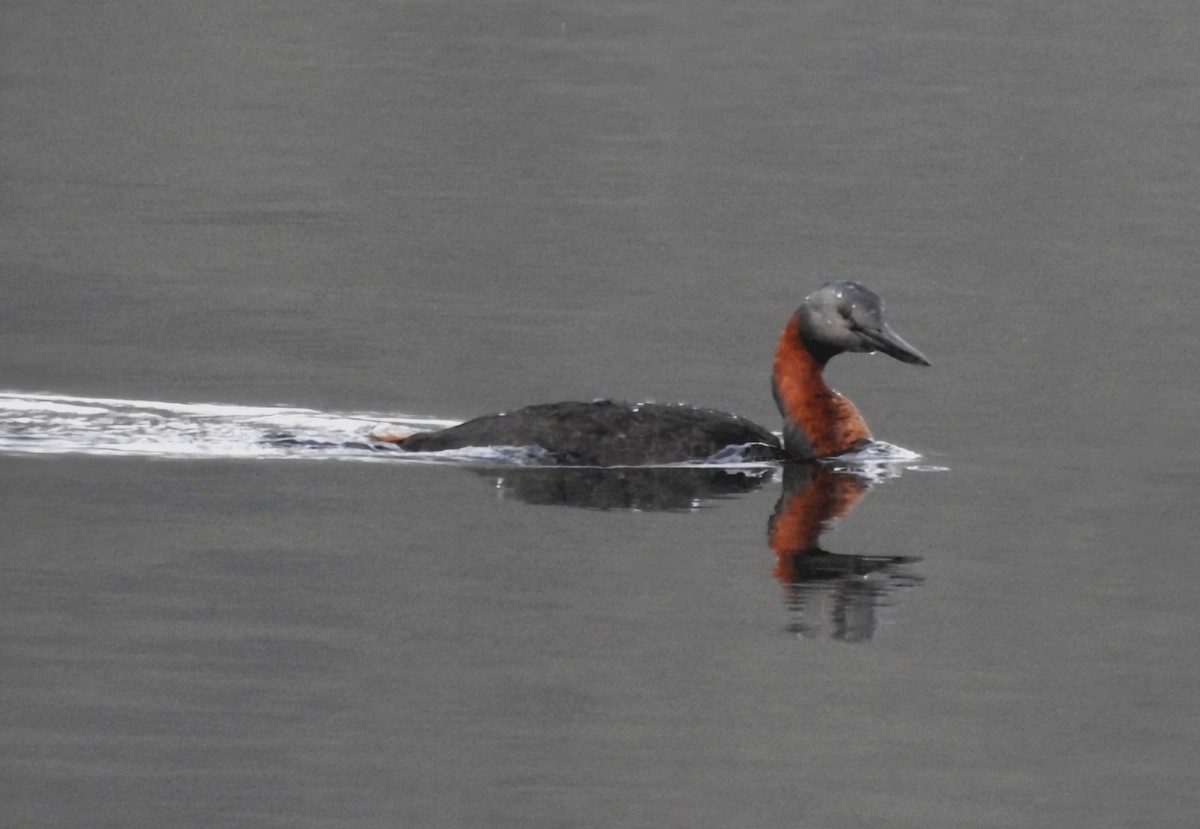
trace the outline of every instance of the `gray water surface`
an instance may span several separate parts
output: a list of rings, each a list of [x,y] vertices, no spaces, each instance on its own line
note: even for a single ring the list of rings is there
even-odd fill
[[[856,278],[885,298],[892,326],[933,360],[929,370],[858,354],[837,358],[828,375],[863,411],[878,437],[924,456],[891,469],[817,544],[841,560],[780,555],[777,514],[803,492],[780,471],[691,490],[695,478],[673,473],[667,495],[638,478],[532,478],[515,468],[381,462],[372,453],[230,452],[227,429],[187,431],[189,451],[104,452],[61,431],[56,451],[0,453],[0,817],[10,826],[847,827],[1194,827],[1200,814],[1197,377],[1200,238],[1200,17],[1190,3],[909,3],[255,2],[74,4],[51,0],[0,7],[0,392],[26,398],[130,401],[153,431],[187,411],[303,410],[306,428],[417,418],[451,421],[527,403],[605,396],[695,402],[778,426],[767,378],[774,341],[795,304],[826,280]]]

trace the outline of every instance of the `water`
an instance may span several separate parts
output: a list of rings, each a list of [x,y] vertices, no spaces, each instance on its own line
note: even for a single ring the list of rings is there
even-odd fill
[[[387,3],[64,4],[6,5],[0,43],[0,391],[4,391],[0,815],[18,826],[1022,826],[1193,827],[1200,812],[1197,631],[1195,368],[1200,186],[1194,140],[1200,85],[1194,50],[1200,22],[1190,4],[934,3]],[[811,480],[776,468],[554,473],[501,463],[410,463],[353,443],[376,423],[450,422],[527,403],[606,396],[698,403],[777,424],[766,377],[775,338],[798,300],[825,280],[856,278],[885,298],[892,327],[932,359],[929,369],[849,354],[830,365],[831,383],[858,403],[879,438],[923,456],[888,466],[867,459]],[[299,430],[341,448],[262,443],[260,435]]]

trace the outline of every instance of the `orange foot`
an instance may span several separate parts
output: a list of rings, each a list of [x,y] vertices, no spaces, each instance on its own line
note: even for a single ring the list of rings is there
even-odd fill
[[[385,428],[378,427],[367,434],[372,441],[400,444],[409,437],[413,433],[408,433],[404,434],[393,432]]]

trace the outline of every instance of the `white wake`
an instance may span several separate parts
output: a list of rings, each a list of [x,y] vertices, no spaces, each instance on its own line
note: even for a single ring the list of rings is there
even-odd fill
[[[0,392],[0,454],[78,454],[188,458],[335,458],[349,460],[392,460],[402,453],[370,441],[367,433],[381,422],[403,432],[443,428],[457,421],[365,412],[323,412],[306,408],[247,406],[206,403],[179,403],[7,392]]]

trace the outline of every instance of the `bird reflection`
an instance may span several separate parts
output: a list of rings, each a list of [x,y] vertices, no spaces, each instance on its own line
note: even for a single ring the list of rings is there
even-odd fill
[[[506,470],[499,475],[493,470],[485,474],[496,475],[496,484],[502,494],[532,504],[570,506],[604,510],[671,511],[697,509],[707,500],[744,494],[761,488],[774,474],[774,467],[654,467],[598,468],[570,467],[548,468],[525,467]]]
[[[786,587],[786,603],[793,617],[787,629],[806,638],[828,637],[838,641],[861,642],[872,639],[877,626],[877,610],[897,589],[920,584],[920,577],[906,570],[905,565],[919,561],[917,557],[835,554],[820,547],[820,538],[834,520],[846,516],[869,489],[872,483],[860,475],[819,464],[792,464],[784,467],[782,494],[768,525],[769,544],[776,558],[775,575]]]
[[[603,510],[673,511],[698,509],[708,500],[747,494],[762,487],[782,471],[782,492],[768,526],[769,545],[775,557],[774,576],[785,586],[785,602],[791,616],[786,630],[806,638],[827,638],[848,643],[871,640],[878,626],[877,613],[899,589],[919,585],[922,579],[906,566],[921,559],[905,556],[838,554],[823,549],[819,542],[834,520],[845,517],[879,479],[895,476],[899,472],[875,466],[871,475],[866,468],[835,468],[818,462],[771,467],[642,467],[620,468],[538,467],[477,470],[492,479],[502,496],[533,504],[569,506]]]

